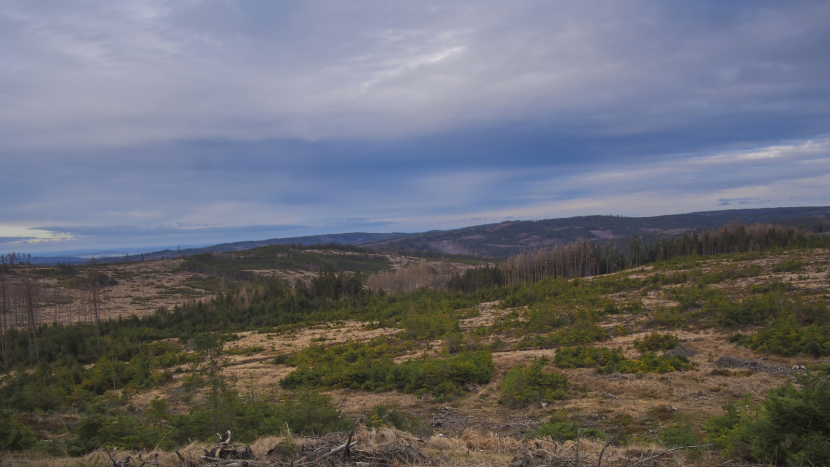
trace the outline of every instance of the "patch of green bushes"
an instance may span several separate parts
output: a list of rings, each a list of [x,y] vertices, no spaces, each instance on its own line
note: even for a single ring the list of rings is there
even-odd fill
[[[613,368],[617,368],[627,359],[619,349],[603,348],[588,346],[576,346],[578,347],[565,348],[558,350],[554,358],[555,364],[561,368],[589,368],[593,367],[598,369]]]
[[[705,304],[718,298],[725,297],[725,293],[717,289],[699,285],[697,286],[685,286],[670,288],[665,290],[666,297],[679,303],[678,307],[681,311],[692,310],[703,308]]]
[[[760,295],[748,296],[738,303],[731,300],[727,297],[720,297],[707,304],[715,318],[716,322],[724,326],[740,326],[760,324],[781,314],[789,308],[791,304],[789,299],[782,294],[773,292]]]
[[[691,419],[687,416],[678,412],[675,412],[673,423],[671,423],[660,430],[658,434],[659,441],[669,448],[696,446],[701,444]],[[692,451],[687,451],[687,455],[692,452],[698,455],[702,452],[699,447]]]
[[[241,400],[235,393],[236,403],[229,408],[229,426],[237,427],[233,436],[241,441],[250,442],[261,437],[285,432],[286,425],[293,433],[308,435],[349,430],[354,428],[354,423],[333,404],[329,395],[316,393],[318,392],[306,389],[292,393],[281,394],[277,401],[257,400]],[[174,420],[177,432],[183,436],[188,430],[184,429],[186,422],[202,436],[212,436],[213,425],[209,406],[201,410],[191,412],[187,417]],[[187,442],[186,438],[178,437],[177,441],[181,443]]]
[[[509,407],[522,407],[534,402],[551,402],[564,398],[570,385],[566,377],[557,371],[547,372],[543,371],[545,361],[537,360],[532,365],[514,367],[507,372],[502,382],[500,390],[500,402]]]
[[[69,454],[75,456],[83,455],[103,446],[111,446],[121,450],[134,449],[152,449],[158,444],[167,449],[174,448],[169,439],[165,444],[161,438],[165,434],[160,430],[154,429],[147,425],[139,416],[123,413],[113,415],[101,413],[96,413],[81,419],[76,430],[78,438],[69,442],[67,448]]]
[[[28,449],[35,445],[37,441],[34,431],[31,427],[19,422],[13,418],[11,411],[3,410],[0,413],[0,451],[16,451]]]
[[[282,386],[291,389],[304,387],[327,388],[347,388],[371,391],[387,391],[395,389],[410,393],[429,392],[440,400],[451,399],[461,394],[466,384],[484,384],[490,381],[493,371],[492,356],[488,350],[462,352],[445,358],[424,357],[396,364],[390,355],[376,355],[362,354],[358,351],[343,352],[333,358],[317,360],[303,360],[300,354],[291,360],[301,365],[279,382]]]
[[[752,264],[747,265],[731,265],[702,274],[697,280],[698,284],[715,284],[734,279],[756,277],[763,274],[763,269],[760,265]]]
[[[806,326],[802,326],[793,317],[781,317],[773,322],[769,327],[749,336],[737,333],[730,337],[730,342],[745,346],[759,352],[776,354],[785,356],[808,355],[815,357],[821,357],[830,355],[830,327],[813,324]]]
[[[629,360],[622,363],[616,371],[623,373],[667,373],[677,371],[682,371],[694,368],[694,364],[686,357],[681,355],[675,356],[658,355],[653,352],[646,352],[639,359]]]
[[[560,409],[555,412],[549,421],[545,423],[535,430],[531,430],[526,433],[527,438],[549,437],[556,441],[574,440],[578,437],[584,439],[604,439],[607,437],[605,433],[595,428],[582,428],[578,421],[569,420],[568,413],[565,409]]]
[[[686,327],[693,322],[697,313],[684,310],[680,307],[664,308],[666,307],[660,307],[648,316],[649,317],[645,324],[647,327],[670,328],[682,328]]]
[[[494,290],[501,293],[502,306],[510,308],[514,307],[531,306],[541,304],[543,308],[566,310],[574,309],[591,310],[597,310],[614,309],[614,302],[606,296],[613,289],[619,287],[626,289],[631,283],[624,278],[607,278],[597,277],[597,280],[592,282],[582,281],[578,279],[569,280],[564,278],[544,278],[538,282],[529,284],[525,283]]]
[[[809,374],[799,376],[798,385],[788,382],[785,386],[772,390],[768,393],[761,410],[757,410],[746,401],[742,404],[733,403],[726,406],[724,415],[711,419],[704,427],[713,443],[727,454],[750,459],[763,464],[788,465],[830,465],[830,368],[824,366],[817,375]]]
[[[772,267],[774,272],[787,272],[794,273],[801,272],[803,267],[803,263],[797,259],[789,259],[776,264]]]
[[[597,373],[604,374],[616,372],[623,373],[664,373],[685,370],[695,367],[684,355],[672,356],[658,355],[653,352],[647,352],[637,359],[627,359],[619,349],[611,349],[579,346],[575,347],[560,349],[556,354],[554,361],[560,368],[595,368]]]
[[[723,406],[724,415],[713,417],[704,423],[703,428],[707,435],[708,441],[725,455],[729,457],[735,457],[747,459],[751,458],[749,448],[749,440],[746,434],[746,427],[759,419],[761,408],[752,402],[750,396],[746,395],[739,400],[732,401]]]
[[[408,421],[403,413],[396,408],[381,404],[374,407],[370,413],[364,418],[363,423],[367,428],[381,428],[391,426],[400,430],[407,430],[409,425]]]
[[[608,338],[607,331],[593,323],[587,322],[582,322],[573,326],[557,330],[545,336],[539,335],[523,337],[516,345],[516,349],[531,348],[545,348],[563,346],[569,346],[604,341]]]
[[[635,339],[633,343],[634,347],[641,352],[644,353],[652,351],[662,351],[674,349],[679,345],[679,338],[673,334],[662,334],[655,332],[647,335],[642,339]]]
[[[79,456],[104,446],[116,447],[122,450],[152,449],[157,446],[170,450],[188,443],[190,439],[214,439],[216,429],[216,415],[210,406],[197,406],[187,414],[181,415],[164,414],[160,419],[158,414],[147,413],[147,417],[97,408],[80,421],[76,430],[77,438],[67,443],[67,450],[70,455]],[[279,401],[270,402],[240,398],[238,393],[230,390],[222,395],[219,418],[219,430],[232,429],[235,441],[251,442],[260,437],[282,433],[288,427],[294,434],[316,434],[353,429],[355,424],[340,412],[328,396],[311,391],[281,395]]]
[[[418,308],[413,304],[410,308],[402,317],[399,323],[393,323],[403,328],[402,337],[410,339],[425,340],[440,338],[450,333],[458,333],[460,330],[458,313],[453,310],[444,307],[439,303],[428,302]]]
[[[366,342],[347,342],[343,344],[329,346],[319,345],[312,345],[295,354],[277,356],[280,362],[299,367],[312,365],[321,362],[331,363],[342,359],[349,363],[353,363],[361,359],[379,359],[385,357],[394,357],[414,348],[414,343],[405,341],[395,341],[385,336],[381,336]]]

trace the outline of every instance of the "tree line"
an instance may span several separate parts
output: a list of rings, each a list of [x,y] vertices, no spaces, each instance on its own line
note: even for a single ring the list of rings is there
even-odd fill
[[[30,253],[26,254],[18,252],[14,252],[6,254],[0,254],[0,265],[30,264],[32,257]]]
[[[522,253],[509,257],[501,266],[502,285],[540,281],[547,277],[587,277],[616,272],[630,267],[687,256],[707,256],[732,253],[762,252],[776,249],[830,246],[830,236],[816,234],[811,230],[768,224],[755,224],[747,226],[735,221],[720,229],[703,230],[675,238],[665,238],[656,240],[647,244],[637,235],[630,237],[626,251],[608,242],[605,246],[582,239],[569,243]],[[456,282],[467,280],[462,274]],[[464,274],[482,274],[470,271]]]
[[[103,308],[99,290],[102,285],[110,285],[113,280],[99,271],[94,260],[86,277],[80,279],[83,288],[77,290],[54,287],[46,289],[29,265],[14,269],[14,276],[10,274],[13,270],[9,265],[0,269],[0,351],[2,358],[4,371],[8,371],[11,366],[24,360],[20,355],[20,339],[25,334],[26,348],[28,352],[28,365],[40,364],[42,343],[37,342],[40,330],[50,323],[89,323],[93,325],[97,344],[100,349],[100,332],[99,325]],[[75,269],[68,265],[58,265],[55,269],[59,272],[69,272],[74,274]]]

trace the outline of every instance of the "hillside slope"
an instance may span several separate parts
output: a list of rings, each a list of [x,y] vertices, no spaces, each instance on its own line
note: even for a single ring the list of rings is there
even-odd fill
[[[423,454],[460,465],[540,465],[523,462],[543,445],[546,455],[572,456],[577,428],[582,434],[581,452],[596,459],[607,438],[617,440],[607,454],[607,465],[621,465],[647,451],[712,442],[704,428],[728,406],[739,402],[756,411],[771,391],[820,368],[830,357],[830,249],[818,248],[675,259],[603,276],[574,279],[543,279],[536,283],[493,288],[466,295],[424,289],[397,295],[364,292],[340,298],[278,287],[250,285],[137,320],[120,320],[103,325],[100,350],[90,323],[67,328],[40,328],[42,365],[32,372],[9,371],[0,380],[0,396],[13,422],[33,427],[42,440],[30,453],[42,465],[74,464],[65,454],[90,452],[103,445],[131,449],[163,445],[172,450],[231,426],[238,441],[249,442],[290,429],[292,433],[317,433],[301,418],[291,418],[292,409],[311,414],[312,406],[331,407],[324,430],[339,431],[357,420],[381,434],[383,426],[395,426],[417,434]],[[224,345],[221,410],[217,413],[199,366],[201,335],[194,330],[235,332]],[[716,465],[735,455],[732,466],[749,454],[708,449],[658,460],[649,465]],[[27,363],[26,333],[10,332],[14,354],[9,368]],[[259,459],[276,444],[294,444],[290,435],[251,443]],[[170,450],[163,465],[180,465]],[[287,463],[303,455],[289,452],[282,459]],[[364,436],[358,450],[374,449]],[[182,451],[196,458],[201,454],[189,446]],[[64,360],[66,347],[78,361]],[[213,417],[220,417],[221,428],[214,429]],[[12,456],[12,466],[24,459]]]
[[[497,224],[475,226],[452,230],[427,232],[394,239],[371,242],[365,245],[380,249],[488,256],[499,258],[505,258],[520,251],[575,241],[580,238],[603,243],[612,242],[625,249],[629,237],[636,234],[643,238],[645,243],[655,238],[678,236],[696,229],[724,225],[737,220],[745,224],[762,223],[779,223],[788,225],[809,227],[821,231],[830,230],[830,207],[797,207],[713,211],[649,217],[590,216],[528,221],[507,221]]]

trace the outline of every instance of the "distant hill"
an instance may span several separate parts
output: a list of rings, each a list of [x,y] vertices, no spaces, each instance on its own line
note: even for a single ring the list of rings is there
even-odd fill
[[[147,253],[143,253],[143,257],[150,260],[193,255],[202,253],[242,251],[264,246],[287,244],[297,244],[305,246],[331,243],[351,245],[363,245],[373,242],[388,240],[413,234],[405,233],[374,233],[356,232],[350,233],[321,235],[270,239],[219,244],[198,248],[190,248],[173,250],[167,249]],[[75,264],[88,261],[87,255],[84,257],[67,255],[63,256],[33,257],[32,262],[36,264],[52,265],[59,262]],[[98,261],[105,262],[123,261],[125,257],[120,255],[116,256],[109,256],[98,254]],[[141,256],[137,254],[130,254],[130,260],[138,260]]]
[[[518,252],[574,241],[580,238],[603,243],[609,242],[625,249],[630,236],[637,234],[646,242],[657,238],[678,236],[699,229],[724,225],[738,220],[746,224],[761,223],[774,223],[813,228],[818,232],[830,232],[830,207],[789,207],[781,208],[740,209],[645,217],[603,216],[599,215],[529,221],[508,221],[444,231],[432,231],[420,233],[350,233],[296,237],[227,243],[198,248],[175,250],[163,250],[144,254],[145,259],[157,259],[184,256],[209,252],[233,252],[271,245],[288,244],[310,245],[332,243],[365,246],[384,251],[485,256],[497,258],[505,258]],[[82,263],[86,259],[67,257],[39,257],[32,261],[41,264],[53,264],[57,261],[71,263]],[[101,258],[102,261],[122,261],[123,257]]]
[[[636,234],[648,241],[656,238],[678,236],[696,229],[719,226],[738,220],[745,224],[762,223],[774,223],[815,228],[822,232],[830,229],[830,207],[798,207],[794,208],[772,208],[713,211],[648,217],[588,216],[530,221],[509,221],[445,231],[432,231],[394,239],[376,241],[365,245],[378,249],[394,251],[419,251],[437,253],[487,256],[505,258],[520,251],[574,241],[580,238],[603,243],[610,242],[626,248],[629,237]]]
[[[255,241],[247,241],[221,244],[198,248],[193,248],[178,250],[163,250],[144,254],[146,259],[159,259],[163,257],[184,256],[202,253],[243,251],[264,246],[287,244],[297,244],[305,246],[332,243],[350,245],[364,245],[374,242],[390,240],[410,235],[406,233],[368,233],[359,232],[355,233],[334,234],[270,239]]]

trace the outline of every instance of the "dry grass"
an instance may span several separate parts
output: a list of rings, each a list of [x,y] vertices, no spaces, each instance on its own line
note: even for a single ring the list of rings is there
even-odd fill
[[[398,430],[394,428],[374,428],[368,429],[361,426],[354,439],[362,446],[369,450],[373,450],[383,446],[406,447],[418,445],[420,441],[417,437],[409,433]]]
[[[102,466],[113,465],[105,451],[98,450],[82,457],[55,457],[49,458],[42,454],[36,454],[28,453],[24,454],[16,453],[8,455],[0,454],[0,466],[39,467],[70,467],[93,466]],[[141,452],[142,460],[148,460],[154,463],[158,462],[159,467],[181,467],[181,462],[175,453],[160,451]],[[124,460],[127,455],[137,459],[138,452],[115,452],[115,460]],[[191,452],[201,454],[201,449],[193,444],[181,449],[180,452]]]
[[[499,301],[493,301],[491,302],[484,302],[477,305],[477,309],[479,310],[479,316],[472,318],[464,319],[460,320],[460,326],[463,331],[468,331],[476,328],[480,326],[490,326],[494,323],[495,319],[511,311],[497,308]]]
[[[487,431],[483,431],[472,428],[467,428],[462,434],[460,439],[464,442],[464,447],[471,451],[475,450],[502,453],[513,452],[522,447],[522,442],[513,437],[501,436],[497,433]]]
[[[198,274],[175,271],[183,260],[178,259],[117,264],[98,264],[98,270],[118,280],[118,285],[106,286],[99,289],[100,299],[99,312],[101,319],[115,319],[122,317],[151,315],[158,308],[171,308],[184,302],[203,300],[213,297],[213,293],[186,285],[187,279]],[[88,315],[85,320],[91,320],[91,311],[83,311],[82,302],[89,300],[89,291],[84,289],[65,288],[55,278],[38,278],[40,297],[44,304],[41,309],[42,321],[46,323],[58,322],[64,324],[79,321],[79,313]],[[15,270],[16,275],[10,278],[12,283],[21,281],[20,272]],[[59,297],[59,305],[55,306],[55,296]],[[86,269],[81,269],[79,273],[83,275],[87,273]]]
[[[276,269],[268,269],[266,270],[245,270],[248,272],[267,277],[277,278],[287,282],[287,283],[292,284],[299,280],[309,286],[312,280],[317,275],[315,273],[304,270]]]
[[[520,449],[524,448],[526,443],[519,439],[513,437],[500,435],[496,433],[484,431],[472,428],[468,428],[458,437],[454,437],[441,434],[434,435],[427,440],[424,447],[442,451],[452,451],[464,453],[472,452],[507,453],[513,453]]]

